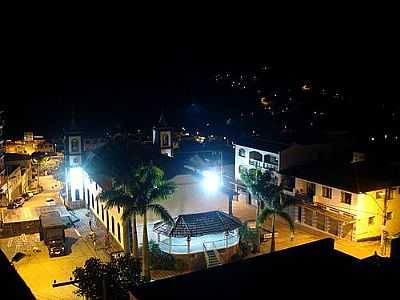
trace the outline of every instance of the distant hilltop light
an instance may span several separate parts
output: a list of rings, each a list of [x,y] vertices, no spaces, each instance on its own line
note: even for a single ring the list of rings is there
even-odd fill
[[[376,139],[373,137],[371,137],[370,140],[373,141]]]

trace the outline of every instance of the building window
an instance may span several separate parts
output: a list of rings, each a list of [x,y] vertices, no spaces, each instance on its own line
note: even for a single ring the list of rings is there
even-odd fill
[[[382,199],[384,197],[384,193],[382,191],[378,191],[377,193],[376,191],[376,199]]]
[[[96,199],[96,211],[98,215],[99,213],[99,201],[100,200]]]
[[[240,149],[239,150],[239,156],[244,157],[246,157],[246,151],[242,148]]]
[[[388,212],[386,216],[387,218],[387,220],[391,220],[392,218],[392,212]]]
[[[390,188],[389,191],[389,195],[388,199],[393,199],[394,197],[394,195],[396,188]]]
[[[120,225],[121,224],[117,223],[117,229],[118,241],[121,242],[120,226]]]
[[[118,204],[117,209],[118,213],[120,213],[120,206]]]
[[[98,189],[98,184],[96,182],[95,188],[96,186],[96,192]]]
[[[104,221],[104,207],[105,206],[101,205],[101,216],[103,223]]]
[[[344,203],[351,205],[352,194],[351,193],[343,192],[342,190],[341,195],[341,202]]]
[[[323,185],[322,190],[322,195],[323,197],[331,199],[332,197],[332,189],[327,187],[324,187]]]
[[[256,151],[251,151],[249,154],[249,158],[255,160],[262,162],[263,159],[262,154]]]
[[[94,210],[94,198],[93,193],[91,197],[92,203],[92,207]]]
[[[369,217],[368,220],[368,225],[374,225],[375,220],[375,216],[371,216],[373,217]]]
[[[79,189],[76,189],[75,192],[75,200],[80,200],[80,193]]]
[[[112,233],[115,234],[115,223],[113,215],[111,219],[112,221],[111,220]]]

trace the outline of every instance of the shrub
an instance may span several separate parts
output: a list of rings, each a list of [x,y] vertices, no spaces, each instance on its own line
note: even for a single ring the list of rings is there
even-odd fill
[[[231,256],[230,261],[231,262],[235,262],[241,260],[242,257],[241,256],[239,253],[235,253],[235,254]]]
[[[184,271],[188,269],[188,263],[183,260],[179,259],[177,259],[175,265],[175,269],[179,271]]]
[[[175,257],[172,255],[161,251],[157,243],[153,241],[149,242],[150,265],[152,269],[167,270],[174,270],[176,262],[175,261]]]

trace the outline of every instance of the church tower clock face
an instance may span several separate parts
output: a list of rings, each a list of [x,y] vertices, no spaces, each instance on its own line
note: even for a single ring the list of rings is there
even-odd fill
[[[171,145],[170,137],[170,133],[168,132],[161,132],[160,136],[161,142],[161,147],[170,147]]]
[[[70,153],[80,153],[81,145],[80,146],[81,141],[80,137],[70,137]]]

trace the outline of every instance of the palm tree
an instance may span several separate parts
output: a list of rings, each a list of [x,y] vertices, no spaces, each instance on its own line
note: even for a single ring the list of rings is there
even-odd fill
[[[131,172],[125,185],[118,185],[115,180],[113,189],[103,192],[98,195],[99,200],[106,202],[106,208],[121,206],[124,211],[122,217],[125,221],[132,218],[133,230],[133,256],[137,257],[138,253],[138,246],[136,217],[140,214],[143,218],[143,237],[142,246],[143,268],[142,272],[144,280],[150,281],[149,254],[149,248],[147,228],[147,212],[151,211],[156,215],[160,216],[163,221],[174,224],[173,219],[165,208],[156,202],[167,199],[175,192],[176,188],[174,183],[166,180],[164,176],[164,172],[159,168],[151,164],[149,165],[144,165]]]
[[[129,185],[119,185],[113,184],[113,189],[103,191],[96,197],[101,201],[106,203],[104,208],[108,209],[114,207],[123,207],[123,213],[122,217],[124,221],[129,223],[130,220],[132,220],[132,253],[133,257],[138,258],[138,247],[137,226],[136,217],[138,213],[137,199],[133,193],[132,195],[132,190]],[[125,249],[125,251],[129,251],[129,249]]]
[[[49,157],[45,156],[41,156],[36,158],[33,160],[37,163],[38,169],[38,175],[37,173],[38,179],[38,183],[37,185],[39,189],[40,184],[39,186],[40,171],[41,167],[46,166],[46,165],[48,162],[49,161]]]
[[[275,252],[275,227],[276,217],[279,216],[287,222],[292,235],[294,234],[294,223],[292,219],[289,214],[284,211],[284,209],[290,206],[294,205],[299,202],[296,198],[286,195],[282,192],[282,188],[283,187],[279,186],[270,185],[265,188],[266,192],[264,191],[260,191],[260,198],[265,204],[265,206],[260,213],[258,217],[258,222],[261,224],[265,222],[269,217],[272,217],[272,230],[271,245],[270,252]]]
[[[256,216],[256,231],[257,237],[256,241],[257,251],[259,251],[260,243],[260,234],[258,218],[260,213],[261,200],[266,191],[265,187],[270,184],[272,177],[271,173],[267,172],[261,172],[261,170],[255,168],[249,170],[245,169],[240,172],[241,179],[247,188],[252,197],[256,199],[257,203]]]
[[[138,212],[143,218],[143,235],[142,250],[143,262],[142,264],[143,268],[142,273],[144,281],[150,281],[149,254],[149,248],[147,228],[147,212],[150,211],[161,218],[165,222],[172,224],[174,224],[174,220],[165,208],[157,202],[168,199],[176,190],[176,186],[173,182],[165,180],[164,171],[151,163],[148,165],[144,165],[138,168],[134,174],[130,179],[128,186],[133,189],[131,191],[135,196],[137,203],[137,208]]]

